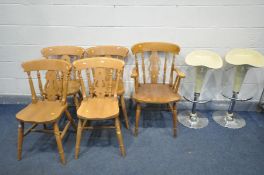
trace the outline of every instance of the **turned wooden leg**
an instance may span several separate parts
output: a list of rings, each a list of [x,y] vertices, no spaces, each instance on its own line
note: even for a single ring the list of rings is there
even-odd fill
[[[64,152],[61,139],[59,128],[57,123],[56,121],[53,125],[55,126],[53,126],[54,128],[54,133],[56,140],[58,149],[62,164],[66,164],[64,153]]]
[[[21,122],[18,124],[18,136],[17,151],[17,159],[20,160],[21,160],[22,156],[22,149],[23,139],[24,135],[23,137],[24,131],[24,124],[25,123]]]
[[[176,102],[175,104],[174,102],[172,111],[173,115],[173,136],[176,137],[177,135],[177,111]]]
[[[126,128],[129,129],[129,122],[127,114],[126,106],[124,98],[124,95],[121,95],[120,97],[121,105],[124,117],[125,118]]]
[[[75,103],[76,111],[77,111],[79,107],[80,106],[79,101],[76,94],[74,96],[73,94],[74,105]]]
[[[78,123],[77,134],[76,139],[75,154],[75,159],[78,159],[78,157],[80,149],[80,145],[82,132],[82,126],[83,128],[81,119],[79,119]]]
[[[137,103],[136,109],[136,113],[135,128],[135,133],[134,133],[136,137],[138,135],[138,131],[139,121],[140,117],[141,109],[140,103]]]
[[[75,130],[76,132],[77,128],[77,127],[71,115],[67,109],[66,108],[65,113],[67,118],[71,123],[73,127]]]
[[[117,135],[119,145],[122,157],[123,155],[123,158],[126,154],[123,142],[122,133],[121,134],[120,124],[119,117],[116,117],[115,120],[116,133]]]
[[[79,89],[78,93],[79,99],[81,102],[83,99],[83,97],[81,91]]]

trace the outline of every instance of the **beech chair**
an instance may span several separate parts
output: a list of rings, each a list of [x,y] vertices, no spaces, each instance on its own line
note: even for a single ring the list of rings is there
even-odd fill
[[[23,139],[28,134],[33,131],[39,132],[54,133],[56,140],[62,164],[66,163],[62,144],[62,140],[70,126],[71,123],[74,129],[77,129],[73,119],[67,109],[67,102],[66,102],[68,82],[68,78],[71,66],[68,62],[61,60],[47,59],[43,59],[29,61],[22,64],[23,69],[27,73],[32,97],[32,103],[26,107],[16,114],[16,118],[19,122],[18,129],[18,160],[21,160]],[[63,113],[65,113],[68,121],[62,132],[59,129],[58,122]],[[49,129],[45,127],[44,129],[34,129],[40,124],[44,124],[44,126],[47,124],[52,124],[54,129]],[[37,86],[39,87],[40,97],[38,97],[35,88],[33,81],[34,79],[34,74],[38,81]],[[24,123],[28,123],[33,124],[28,130],[24,132]],[[45,74],[46,83],[44,87],[42,83],[43,79],[40,75]],[[61,81],[56,81],[59,79]]]
[[[72,64],[73,61],[83,58],[84,53],[85,51],[83,48],[75,46],[54,46],[50,47],[44,48],[41,50],[42,55],[47,58],[60,59],[64,60]],[[69,81],[68,83],[68,87],[67,96],[73,96],[74,104],[76,106],[76,110],[78,109],[79,105],[79,99],[77,98],[77,94],[81,99],[80,88],[80,83],[78,79],[76,77],[76,72],[74,69],[74,67],[72,67],[72,68]]]
[[[102,128],[115,128],[122,156],[125,156],[125,151],[120,127],[118,98],[117,95],[118,87],[122,74],[124,65],[123,61],[112,58],[102,57],[96,57],[94,58],[87,58],[80,60],[74,62],[73,64],[78,72],[78,76],[80,80],[81,84],[81,88],[83,96],[83,100],[77,112],[78,119],[78,125],[76,143],[75,154],[75,158],[78,159],[80,148],[81,135],[84,129],[95,129],[99,127],[89,125],[87,121],[106,120],[115,120],[115,126],[106,126]],[[86,77],[88,85],[85,88],[83,77],[83,73]],[[86,92],[86,88],[87,88],[89,92],[87,96]],[[113,83],[115,80],[115,84]]]
[[[236,113],[234,113],[234,108],[237,100],[238,101],[247,101],[252,99],[253,97],[248,98],[246,99],[242,99],[238,97],[243,81],[247,73],[247,71],[253,68],[263,68],[264,66],[264,56],[259,52],[255,50],[251,49],[232,49],[232,50],[228,52],[225,58],[225,61],[235,67],[234,77],[233,84],[232,95],[233,96],[229,97],[223,94],[223,96],[231,100],[230,101],[229,107],[227,111],[217,111],[213,113],[213,118],[215,122],[224,127],[230,128],[233,129],[238,129],[244,127],[246,124],[245,120]]]
[[[134,79],[135,87],[135,91],[133,97],[136,103],[136,111],[135,132],[135,136],[137,136],[140,116],[141,110],[141,103],[164,104],[168,104],[173,114],[173,136],[176,137],[177,113],[176,104],[181,98],[178,92],[179,87],[181,79],[185,77],[185,74],[175,67],[175,57],[180,53],[180,47],[176,44],[160,42],[145,42],[136,44],[132,47],[132,51],[135,56],[135,63],[136,67],[133,69],[131,77]],[[148,54],[151,54],[148,58],[149,65],[146,69],[146,63],[147,59],[144,57]],[[163,54],[164,58],[164,63],[162,66],[161,63],[160,56]],[[141,64],[139,64],[139,57],[141,57]],[[175,78],[174,73],[178,74]],[[143,82],[139,82],[142,78]],[[147,79],[148,75],[150,80]],[[169,59],[171,60],[169,63]]]
[[[92,47],[87,49],[86,52],[88,57],[109,57],[119,59],[124,61],[124,60],[127,56],[129,51],[127,48],[120,46],[95,46],[97,47]],[[129,122],[127,113],[126,106],[124,98],[125,89],[124,88],[123,78],[121,77],[119,82],[117,94],[120,98],[120,101],[124,118],[125,120],[126,128],[129,129]],[[115,85],[116,81],[112,81],[114,87]],[[123,73],[122,74],[123,76]]]

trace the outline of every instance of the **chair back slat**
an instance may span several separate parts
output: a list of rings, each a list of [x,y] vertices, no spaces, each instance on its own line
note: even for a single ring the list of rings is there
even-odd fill
[[[27,72],[30,88],[32,96],[32,102],[35,103],[39,100],[38,99],[36,93],[32,76],[35,71],[36,75],[36,78],[38,82],[39,91],[42,98],[41,100],[61,100],[64,105],[66,102],[66,95],[63,91],[67,90],[68,77],[71,66],[68,62],[62,60],[44,59],[39,59],[37,60],[28,61],[21,64],[25,72]],[[41,72],[45,72],[46,76],[45,77],[46,82],[44,88],[43,87],[41,76]]]
[[[173,80],[173,74],[174,66],[175,58],[175,54],[173,54],[172,62],[171,67],[170,74],[170,78],[169,82],[170,86],[172,86]]]
[[[124,63],[124,61],[106,57],[94,57],[92,58],[87,58],[80,60],[74,62],[73,64],[78,72],[81,72],[77,74],[80,76],[82,71],[87,70],[93,73],[88,75],[87,74],[88,84],[88,88],[90,96],[90,97],[97,98],[95,97],[100,98],[112,96],[117,92],[114,88],[117,86],[113,87],[113,80],[115,80],[118,87],[118,83],[120,78],[120,73],[118,73],[118,72],[123,71]],[[86,91],[85,87],[84,86],[83,79],[79,79],[83,85],[82,86],[82,92]],[[92,76],[89,81],[89,76]],[[92,89],[92,91],[90,87],[94,87]],[[117,72],[117,73],[113,74],[115,73],[113,72]]]
[[[87,97],[87,96],[84,83],[81,70],[76,71],[78,72],[78,77],[80,80],[82,94],[84,101]]]
[[[30,87],[30,89],[32,97],[32,103],[36,103],[37,102],[37,98],[34,86],[31,74],[32,73],[28,71],[27,73]]]
[[[164,85],[166,81],[166,77],[167,65],[168,53],[165,53],[165,59],[164,63],[163,76],[163,83]]]
[[[65,104],[67,100],[68,83],[69,79],[69,73],[65,72],[62,72],[62,77],[61,75],[62,79],[62,83],[63,81],[62,88],[62,96],[58,96],[61,98],[62,104]]]
[[[134,45],[131,50],[135,56],[135,62],[137,71],[139,71],[139,70],[138,56],[140,55],[142,60],[142,75],[138,72],[139,77],[143,76],[143,84],[144,83],[150,83],[155,84],[160,82],[164,84],[166,83],[166,80],[168,80],[170,85],[172,85],[173,77],[173,73],[175,56],[179,53],[180,49],[181,48],[177,45],[171,43],[157,42],[146,42],[142,43],[139,43]],[[147,76],[146,70],[150,73],[148,74],[150,78],[150,82],[147,82],[147,79],[146,74]],[[169,70],[171,70],[169,79],[167,79],[167,70],[171,69]],[[146,55],[149,55],[149,57],[145,59]],[[140,77],[138,80],[142,80]],[[145,60],[147,60],[148,58],[149,62]],[[146,63],[150,63],[148,65]],[[162,65],[163,63],[163,67],[162,69]],[[148,66],[147,70],[146,67]],[[165,59],[160,59],[163,58]]]
[[[145,71],[146,73],[145,68],[145,58],[144,54],[145,56],[144,52],[141,53],[142,65],[143,79],[144,85],[146,82],[146,74]]]
[[[40,94],[42,97],[42,99],[45,99],[45,96],[43,90],[43,85],[42,84],[40,71],[37,71],[38,84],[39,86]]]
[[[112,94],[112,89],[113,75],[113,69],[109,69],[106,71],[108,74],[108,78],[107,76],[106,80],[108,83],[108,96],[111,96]]]
[[[135,62],[137,74],[139,75],[139,66],[137,54],[135,54]]]
[[[116,85],[115,83],[114,91],[113,95],[114,93],[114,97],[117,97],[117,93],[119,84],[119,82],[121,79],[121,75],[123,71],[124,70],[117,70]]]
[[[150,56],[149,59],[150,61],[149,70],[151,81],[151,83],[155,83],[154,84],[158,83],[158,80],[160,68],[160,59],[157,51],[152,51]]]
[[[88,94],[93,95],[94,93],[94,87],[92,86],[91,75],[91,69],[86,69],[85,72],[86,72],[86,76],[88,81],[86,82],[88,83],[87,86],[89,87],[89,91],[90,93]]]

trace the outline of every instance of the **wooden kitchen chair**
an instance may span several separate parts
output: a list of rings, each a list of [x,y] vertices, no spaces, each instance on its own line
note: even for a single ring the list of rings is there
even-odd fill
[[[125,151],[120,127],[119,114],[119,110],[117,94],[119,82],[122,75],[124,65],[123,61],[111,58],[103,57],[97,57],[95,58],[87,58],[80,60],[74,62],[73,64],[78,72],[78,76],[80,80],[81,84],[81,88],[83,96],[83,100],[77,112],[78,118],[79,118],[78,125],[76,143],[75,158],[77,159],[79,154],[81,137],[82,131],[85,129],[94,129],[98,127],[92,126],[87,126],[88,122],[86,121],[99,120],[104,120],[115,119],[115,126],[105,126],[105,128],[115,128],[122,156],[125,156]],[[88,84],[85,89],[84,81],[82,77],[84,73]],[[89,95],[86,95],[86,89],[87,88],[89,89]],[[115,79],[116,84],[113,84]]]
[[[41,51],[42,55],[47,58],[60,59],[64,60],[70,63],[71,63],[76,60],[83,58],[84,51],[86,51],[83,48],[75,46],[53,46],[51,47],[43,48]],[[76,73],[73,67],[72,68],[70,76],[70,79],[68,83],[68,87],[67,96],[73,96],[74,103],[76,107],[76,111],[78,109],[79,105],[79,101],[77,97],[77,93],[80,97],[81,96],[80,91],[80,83],[78,79],[76,77]]]
[[[129,52],[127,48],[120,46],[95,46],[97,47],[92,47],[87,49],[86,52],[88,57],[110,57],[118,59],[123,60],[127,57],[128,53]],[[129,122],[127,113],[126,106],[124,98],[125,89],[124,88],[123,78],[121,77],[119,82],[117,94],[120,97],[120,101],[127,129],[129,129]],[[113,82],[113,86],[115,86],[115,79]]]
[[[71,124],[76,130],[76,126],[70,114],[67,109],[67,102],[66,102],[68,82],[68,78],[71,66],[68,62],[61,60],[47,59],[43,59],[29,61],[22,64],[23,69],[27,73],[32,97],[32,103],[26,107],[16,114],[16,117],[19,122],[18,129],[18,160],[21,160],[23,138],[28,134],[33,131],[39,132],[54,133],[56,140],[62,164],[66,163],[62,144],[62,140]],[[58,121],[65,111],[68,121],[66,125],[62,132],[59,130]],[[52,124],[54,129],[35,129],[38,124]],[[40,97],[38,97],[34,85],[33,81],[37,81],[37,86],[39,87]],[[28,123],[33,124],[28,130],[24,132],[24,123]],[[45,86],[43,86],[42,81],[46,80]],[[41,78],[43,74],[45,74],[45,78]],[[56,81],[59,79],[61,81]]]
[[[173,134],[176,138],[177,130],[176,132],[177,119],[177,115],[176,102],[180,100],[180,96],[178,92],[179,87],[181,78],[185,78],[185,74],[175,67],[175,59],[176,55],[180,52],[180,47],[174,44],[169,43],[157,42],[146,42],[136,44],[132,47],[132,51],[135,56],[135,61],[136,67],[133,69],[131,77],[134,78],[135,86],[135,92],[132,98],[137,102],[136,109],[135,134],[137,137],[140,116],[141,110],[141,103],[166,104],[168,104],[173,114]],[[161,56],[164,57],[163,66],[161,63]],[[141,61],[139,65],[139,57],[141,57]],[[178,74],[175,78],[174,73]],[[144,58],[149,55],[148,59]],[[139,83],[142,78],[143,82]]]

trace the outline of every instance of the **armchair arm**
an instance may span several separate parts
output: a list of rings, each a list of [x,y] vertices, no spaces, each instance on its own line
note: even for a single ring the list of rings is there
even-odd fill
[[[185,78],[186,76],[183,72],[178,69],[179,68],[174,67],[174,70],[180,78]]]
[[[135,79],[134,80],[134,85],[135,91],[136,93],[139,85],[139,79],[138,81],[139,78],[138,71],[136,67],[134,67],[131,74],[131,78]]]
[[[178,91],[181,79],[186,77],[186,75],[178,69],[179,68],[174,67],[173,71],[176,72],[177,75],[175,79],[172,87],[175,93],[178,93]]]

